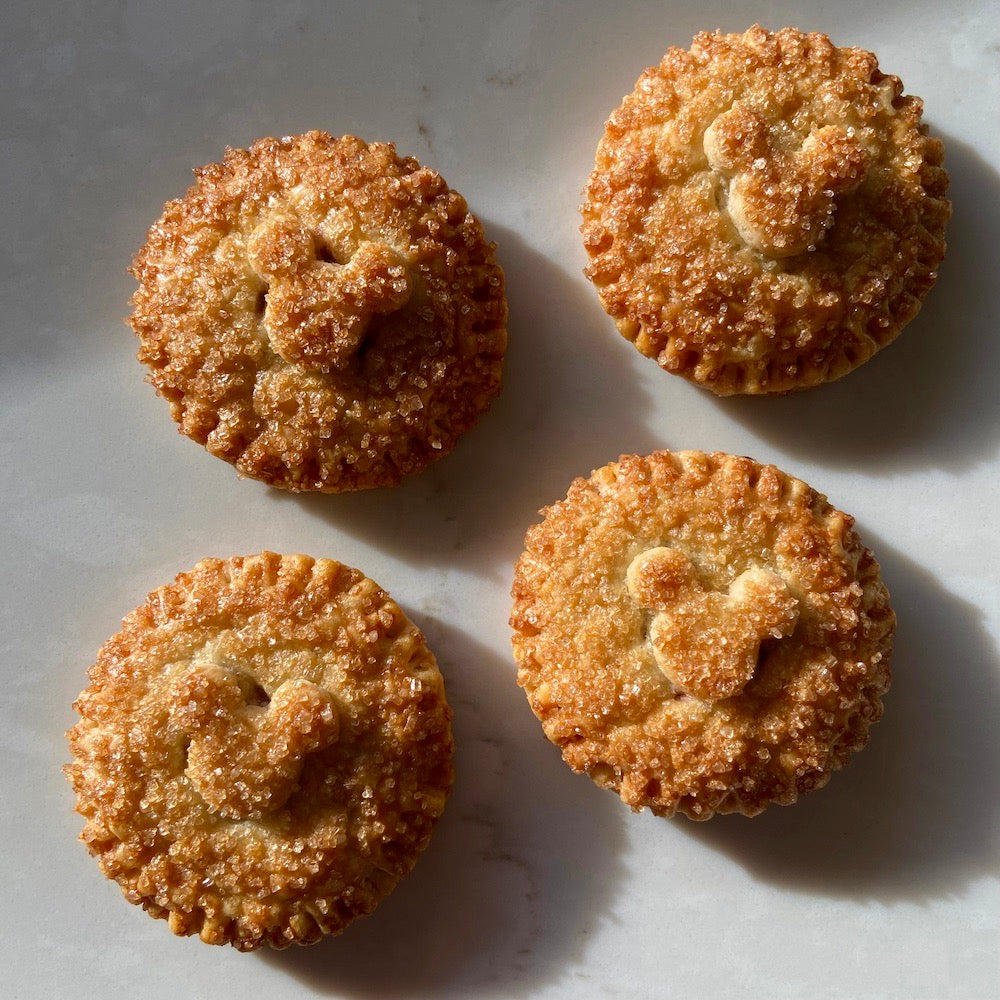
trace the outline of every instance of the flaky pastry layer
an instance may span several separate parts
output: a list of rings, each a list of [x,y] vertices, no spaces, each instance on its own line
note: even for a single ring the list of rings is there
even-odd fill
[[[197,182],[183,198],[168,203],[131,268],[139,283],[130,320],[152,383],[168,403],[181,431],[248,476],[288,490],[342,491],[393,485],[448,452],[488,406],[500,387],[507,314],[502,273],[477,219],[438,174],[385,144],[309,131],[304,135],[256,141],[248,150],[227,149],[224,161],[196,170]]]
[[[627,456],[572,484],[565,499],[544,510],[542,522],[529,529],[515,572],[511,621],[518,679],[545,731],[572,769],[617,792],[628,805],[668,816],[679,810],[694,819],[707,819],[717,812],[758,813],[771,803],[793,803],[802,792],[822,786],[868,738],[869,727],[881,717],[895,622],[875,559],[859,540],[851,518],[799,480],[749,459],[720,454],[660,451],[647,457]]]
[[[671,48],[658,66],[647,69],[607,123],[585,193],[582,232],[589,259],[586,271],[622,335],[664,368],[721,394],[784,392],[840,378],[890,342],[918,311],[945,251],[944,232],[950,213],[941,142],[926,135],[920,99],[903,95],[900,79],[880,73],[875,55],[857,48],[836,48],[826,36],[788,28],[772,33],[756,26],[742,34],[698,34],[690,51]]]
[[[157,591],[123,620],[122,631],[103,645],[75,707],[83,718],[68,734],[74,760],[66,768],[86,823],[81,837],[107,876],[118,882],[127,899],[168,922],[173,932],[248,951],[265,944],[279,948],[338,933],[354,918],[369,913],[411,868],[427,842],[452,786],[450,713],[441,676],[421,634],[385,592],[358,571],[330,560],[265,553],[247,558],[207,559]]]

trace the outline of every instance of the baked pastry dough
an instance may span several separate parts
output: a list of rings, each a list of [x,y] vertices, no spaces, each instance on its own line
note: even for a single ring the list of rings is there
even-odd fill
[[[150,369],[150,381],[168,402],[181,431],[252,478],[291,490],[343,491],[393,485],[449,451],[488,406],[500,386],[507,314],[502,273],[467,203],[433,171],[395,153],[393,145],[311,132],[298,136],[257,141],[247,150],[228,149],[223,162],[196,170],[197,182],[182,199],[168,203],[131,268],[139,284],[130,321],[140,341],[139,357]]]
[[[208,559],[155,592],[123,621],[122,631],[103,646],[75,708],[83,718],[68,734],[74,759],[66,769],[86,823],[81,838],[128,899],[167,921],[173,932],[243,949],[313,942],[371,911],[413,866],[444,806],[453,779],[450,716],[441,676],[422,635],[386,593],[359,572],[331,560],[266,553],[246,558]]]
[[[950,214],[941,142],[926,135],[920,99],[903,95],[900,79],[880,73],[875,55],[858,48],[835,48],[826,36],[787,28],[772,34],[756,25],[743,35],[698,34],[690,52],[670,48],[659,65],[646,70],[607,123],[585,194],[582,231],[589,260],[586,271],[622,335],[664,368],[721,394],[784,392],[840,378],[890,342],[917,312],[945,251],[944,230]]]
[[[679,810],[694,819],[707,819],[717,812],[758,813],[771,803],[791,804],[803,792],[820,786],[867,742],[869,727],[881,717],[895,622],[875,559],[859,540],[851,519],[806,485],[770,466],[729,455],[660,451],[647,457],[627,456],[572,484],[566,498],[543,511],[544,520],[530,529],[514,576],[511,624],[518,679],[545,731],[572,769],[617,792],[628,805],[668,816]]]

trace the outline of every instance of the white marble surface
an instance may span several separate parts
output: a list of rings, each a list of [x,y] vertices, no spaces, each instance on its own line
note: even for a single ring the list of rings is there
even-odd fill
[[[997,740],[1000,695],[997,507],[1000,457],[997,237],[1000,233],[1000,18],[990,1],[807,3],[374,3],[128,2],[9,4],[3,15],[0,103],[0,507],[3,511],[0,744],[3,754],[1,961],[4,997],[393,997],[982,998],[998,983]],[[426,857],[379,911],[337,940],[289,953],[246,956],[180,939],[123,901],[75,839],[81,824],[60,771],[71,705],[98,645],[148,590],[204,557],[268,548],[340,557],[386,585],[426,631],[447,677],[458,741],[456,790]],[[733,816],[701,825],[634,814],[566,769],[543,739],[514,680],[506,623],[511,566],[536,509],[562,495],[570,479],[626,451],[696,446],[755,455],[804,478],[852,513],[882,563],[900,618],[893,691],[869,749],[820,793],[749,823]],[[575,207],[605,118],[644,67],[703,27],[742,30],[753,20],[825,30],[840,43],[864,45],[926,101],[926,120],[946,141],[955,207],[948,258],[926,308],[898,343],[842,383],[790,399],[718,401],[657,369],[618,338],[583,277]],[[218,158],[224,146],[315,127],[391,140],[442,172],[485,220],[509,279],[511,342],[505,394],[450,458],[394,492],[301,499],[238,480],[231,470],[179,435],[135,362],[133,337],[121,323],[133,285],[124,270],[163,201],[185,190],[192,166]]]

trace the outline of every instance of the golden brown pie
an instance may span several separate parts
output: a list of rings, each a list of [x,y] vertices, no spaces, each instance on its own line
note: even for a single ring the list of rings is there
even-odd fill
[[[488,406],[500,387],[507,315],[503,276],[479,222],[438,174],[385,144],[311,131],[303,135],[258,141],[247,150],[228,149],[223,162],[198,169],[196,183],[183,198],[168,203],[131,268],[139,283],[131,319],[152,384],[166,398],[181,431],[248,476],[288,490],[342,491],[393,485],[448,452]]]
[[[413,866],[444,806],[453,780],[450,716],[441,675],[419,631],[382,589],[358,571],[331,560],[264,553],[246,558],[208,559],[151,594],[101,649],[76,707],[82,719],[68,734],[74,759],[66,768],[86,823],[81,838],[106,875],[119,883],[127,899],[168,922],[172,931],[249,951],[265,944],[279,948],[338,933],[354,918],[369,913]]]
[[[875,559],[859,540],[849,516],[831,507],[824,496],[775,468],[731,455],[660,451],[647,457],[627,456],[572,484],[565,499],[542,511],[544,520],[530,529],[515,573],[511,622],[518,679],[545,731],[572,769],[617,792],[628,805],[668,816],[679,810],[695,820],[720,812],[760,813],[770,803],[793,803],[801,793],[820,786],[867,742],[869,727],[881,717],[895,622]]]
[[[933,283],[945,249],[944,232],[950,213],[941,142],[927,135],[920,99],[903,95],[900,79],[880,73],[875,55],[857,48],[836,48],[826,36],[787,28],[772,34],[756,25],[744,34],[698,34],[690,51],[671,48],[658,66],[647,69],[607,123],[585,194],[582,231],[589,260],[586,271],[622,335],[664,368],[721,394],[784,392],[840,378],[890,342],[916,313]]]

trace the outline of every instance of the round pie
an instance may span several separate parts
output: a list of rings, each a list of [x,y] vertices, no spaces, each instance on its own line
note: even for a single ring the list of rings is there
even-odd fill
[[[933,283],[945,249],[944,232],[950,213],[941,142],[927,135],[920,99],[903,95],[900,79],[880,73],[875,55],[858,48],[836,48],[826,36],[787,28],[772,34],[756,25],[744,34],[698,34],[690,51],[671,48],[658,66],[647,69],[607,123],[585,194],[582,231],[589,260],[586,271],[622,335],[664,368],[723,395],[779,393],[837,379],[886,346],[915,315]]]
[[[198,169],[196,183],[182,199],[168,203],[131,267],[138,283],[131,320],[152,385],[166,398],[181,431],[248,476],[288,490],[344,491],[394,485],[452,449],[460,435],[474,424],[499,390],[506,340],[504,278],[478,220],[437,173],[397,154],[392,145],[310,131],[304,135],[256,141],[248,150],[227,150],[224,161]]]
[[[771,803],[790,804],[803,792],[823,785],[867,740],[870,726],[881,717],[895,622],[875,559],[859,540],[850,518],[801,481],[749,459],[722,454],[660,451],[647,457],[627,456],[572,484],[566,498],[543,511],[544,520],[530,529],[515,573],[511,622],[518,679],[545,731],[572,769],[617,792],[629,806],[669,816],[679,810],[695,820],[733,811],[753,816]]]
[[[332,560],[264,553],[246,558],[208,559],[156,591],[123,621],[122,631],[103,645],[75,707],[83,719],[68,733],[74,760],[66,769],[86,823],[81,838],[108,877],[118,882],[127,899],[168,922],[174,933],[243,949],[313,942],[369,912],[411,870],[444,806],[453,780],[450,716],[441,675],[419,631],[382,589],[359,572]]]

